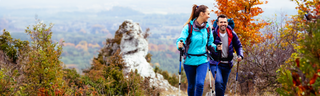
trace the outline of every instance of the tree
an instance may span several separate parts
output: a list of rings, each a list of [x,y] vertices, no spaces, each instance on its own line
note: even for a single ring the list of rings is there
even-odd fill
[[[21,57],[26,50],[28,50],[29,46],[28,47],[29,42],[27,41],[22,41],[18,39],[13,39],[10,34],[9,32],[4,29],[2,35],[0,35],[0,50],[2,50],[5,54],[6,52],[5,56],[7,56],[9,60],[6,60],[11,62],[13,63],[17,63],[18,61],[19,56]]]
[[[216,0],[216,2],[217,2],[215,6],[218,10],[214,11],[217,15],[224,14],[229,18],[233,18],[235,25],[235,29],[234,29],[238,36],[241,42],[243,42],[244,47],[245,46],[248,44],[244,42],[249,42],[253,44],[253,43],[260,42],[261,38],[261,33],[259,32],[261,28],[262,28],[266,25],[269,25],[265,21],[258,19],[253,18],[264,12],[261,8],[256,6],[257,5],[267,4],[267,1],[263,2],[259,0]],[[213,23],[216,20],[212,20],[212,25]]]
[[[316,18],[320,16],[319,12],[320,6],[320,1],[314,0],[294,0],[298,5],[297,10],[298,8],[298,15],[294,15],[292,22],[289,22],[288,27],[289,32],[297,32],[292,34],[298,34],[298,38],[296,41],[296,45],[294,45],[296,52],[292,54],[290,59],[287,60],[287,64],[278,69],[279,74],[278,75],[278,81],[283,85],[277,89],[277,92],[282,95],[299,95],[299,96],[303,95],[312,96],[319,95],[320,89],[320,75],[320,40],[315,38],[320,38],[320,19]],[[306,21],[304,18],[305,14],[308,14]],[[312,13],[309,11],[314,11]]]
[[[27,90],[25,90],[28,94],[33,95],[37,95],[35,94],[42,95],[61,95],[64,93],[63,90],[64,83],[63,76],[62,63],[59,59],[62,52],[62,45],[57,43],[55,43],[51,40],[52,32],[51,30],[53,26],[52,22],[49,26],[48,26],[42,22],[39,22],[31,28],[29,26],[25,31],[26,33],[30,35],[32,43],[31,42],[31,47],[28,53],[27,52],[28,58],[28,60],[23,64],[25,65],[24,74],[26,78],[25,82],[28,86],[23,86]]]
[[[24,95],[24,94],[19,92],[24,89],[21,89],[17,86],[21,86],[24,81],[25,76],[23,74],[23,68],[25,66],[20,63],[23,62],[26,60],[27,56],[25,55],[28,51],[30,47],[29,46],[28,47],[29,43],[28,41],[23,41],[11,38],[10,32],[9,32],[4,29],[2,35],[0,35],[0,84],[0,94],[3,95]]]
[[[286,20],[287,22],[287,17],[282,13],[279,21],[276,17],[274,18],[270,18],[269,20],[265,20],[270,24],[265,26],[264,30],[260,31],[262,32],[261,42],[253,44],[249,46],[244,47],[244,49],[249,50],[244,52],[246,56],[240,64],[239,68],[240,70],[238,79],[239,81],[239,87],[236,88],[240,90],[238,90],[241,95],[274,95],[276,91],[275,89],[279,87],[280,84],[277,80],[277,75],[276,71],[280,66],[284,65],[286,60],[290,57],[294,50],[293,46],[290,46],[287,44],[288,38],[284,38],[280,36],[285,28],[284,24]],[[232,71],[230,81],[234,81],[235,80],[234,76],[237,72]],[[227,86],[230,89],[234,89],[233,82]]]

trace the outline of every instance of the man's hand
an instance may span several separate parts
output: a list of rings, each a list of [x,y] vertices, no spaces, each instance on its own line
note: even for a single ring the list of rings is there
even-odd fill
[[[222,44],[220,45],[221,44],[217,45],[217,50],[222,50]]]
[[[242,59],[242,57],[240,56],[237,57],[238,62],[240,62]]]

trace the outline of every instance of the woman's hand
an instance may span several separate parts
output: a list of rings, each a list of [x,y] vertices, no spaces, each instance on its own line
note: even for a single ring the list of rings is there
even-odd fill
[[[183,48],[183,42],[179,42],[178,47],[179,49]]]

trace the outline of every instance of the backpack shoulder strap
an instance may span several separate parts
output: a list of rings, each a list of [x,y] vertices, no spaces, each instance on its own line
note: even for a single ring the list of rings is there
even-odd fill
[[[217,29],[213,29],[212,32],[214,40],[217,40],[217,36],[218,38],[219,36],[217,32]]]
[[[209,27],[205,29],[207,29],[207,36],[208,34],[207,38],[206,51],[207,56],[207,60],[208,60],[212,59],[213,61],[212,56],[211,58],[208,52],[208,48],[210,35],[211,34],[210,31],[210,27]],[[210,58],[209,59],[209,57],[210,57]]]
[[[208,34],[207,39],[207,47],[208,45],[208,44],[211,32],[210,34],[210,27],[209,27],[205,29],[207,29],[207,36]]]
[[[210,31],[210,27],[207,28],[208,37],[207,37],[209,41],[210,33],[211,35]]]
[[[188,22],[188,26],[189,28],[188,33],[189,33],[187,38],[186,41],[187,46],[189,46],[191,43],[191,38],[193,30],[193,26],[189,23]]]
[[[189,57],[188,52],[189,46],[191,43],[191,38],[193,30],[193,26],[189,23],[188,24],[189,29],[188,27],[188,33],[189,33],[187,38],[185,42],[187,44],[183,47],[185,47],[184,55],[185,53],[184,58],[185,60],[188,55]]]

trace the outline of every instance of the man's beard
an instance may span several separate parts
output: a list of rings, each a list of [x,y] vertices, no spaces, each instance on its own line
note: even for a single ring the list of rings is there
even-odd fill
[[[221,32],[222,31],[225,31],[227,27],[224,25],[220,27]]]

